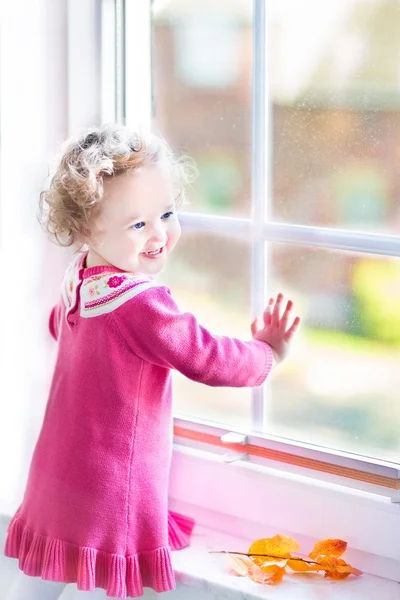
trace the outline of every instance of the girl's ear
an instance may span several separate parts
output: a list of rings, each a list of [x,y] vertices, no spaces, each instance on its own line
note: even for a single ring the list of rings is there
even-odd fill
[[[80,240],[82,244],[92,247],[99,246],[103,244],[103,239],[102,230],[98,221],[99,220],[93,220],[90,224],[86,224],[82,227]]]
[[[83,242],[87,247],[92,249],[96,252],[96,248],[101,248],[104,244],[104,238],[101,231],[96,231],[98,232],[90,232],[89,235],[85,236],[85,238]]]

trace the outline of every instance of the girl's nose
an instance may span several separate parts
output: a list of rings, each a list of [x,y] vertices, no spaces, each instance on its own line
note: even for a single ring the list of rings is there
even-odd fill
[[[165,231],[163,227],[162,226],[158,226],[153,228],[151,234],[149,242],[150,241],[154,243],[164,244],[166,242],[167,236]]]

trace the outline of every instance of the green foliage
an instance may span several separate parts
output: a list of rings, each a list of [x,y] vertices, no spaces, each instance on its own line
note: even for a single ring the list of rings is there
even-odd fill
[[[381,342],[394,344],[400,342],[400,262],[394,260],[368,259],[360,260],[355,264],[353,272],[353,290],[355,301],[355,309],[358,314],[359,320],[360,334],[364,336]]]

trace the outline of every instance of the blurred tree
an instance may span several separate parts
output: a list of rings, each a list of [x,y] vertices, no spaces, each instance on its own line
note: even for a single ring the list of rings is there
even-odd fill
[[[373,260],[369,258],[365,260],[360,260],[355,263],[353,271],[353,291],[355,299],[355,309],[358,314],[359,334],[386,343],[400,343],[400,262],[392,260]]]

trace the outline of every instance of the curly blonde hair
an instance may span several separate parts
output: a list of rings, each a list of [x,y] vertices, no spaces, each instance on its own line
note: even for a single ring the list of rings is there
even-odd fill
[[[175,189],[177,203],[182,205],[186,186],[196,177],[196,168],[192,160],[187,157],[175,158],[170,148],[164,139],[153,134],[143,136],[123,125],[106,125],[101,127],[91,129],[78,138],[72,136],[64,145],[61,158],[52,178],[48,189],[41,192],[39,204],[39,220],[50,235],[61,246],[83,245],[90,237],[92,225],[100,215],[104,193],[103,180],[107,177],[116,176],[124,172],[166,161],[170,168]]]

